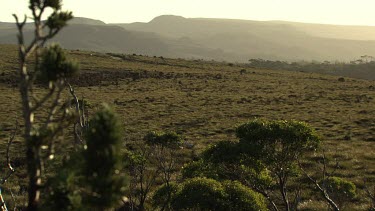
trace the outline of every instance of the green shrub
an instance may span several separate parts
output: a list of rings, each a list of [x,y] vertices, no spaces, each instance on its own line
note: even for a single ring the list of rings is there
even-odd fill
[[[238,146],[238,142],[226,141],[221,141],[207,148],[202,154],[202,158],[206,161],[208,161],[212,163],[223,163],[221,162],[230,163],[238,163],[239,157],[241,155],[242,149]]]
[[[173,185],[172,201],[171,205],[174,210],[186,210],[190,209],[197,210],[220,210],[224,211],[231,210],[246,210],[250,211],[267,210],[265,199],[262,195],[255,192],[237,181],[225,181],[222,183],[212,179],[202,178],[193,178],[185,181],[178,187]],[[165,198],[167,191],[165,186],[162,186],[156,193],[158,201]]]
[[[217,175],[213,168],[212,169],[210,164],[201,159],[197,161],[193,161],[185,165],[182,169],[182,175],[184,179],[199,177],[205,177],[215,179],[217,179]]]
[[[41,72],[41,75],[42,79],[49,81],[55,81],[62,78],[67,78],[71,77],[76,73],[77,73],[79,69],[78,64],[72,61],[68,60],[65,54],[63,49],[58,45],[52,45],[47,48],[44,51],[42,55],[40,68]]]
[[[165,184],[159,187],[154,193],[152,199],[152,204],[156,207],[160,207],[164,205],[170,206],[172,202],[167,200],[170,200],[174,198],[178,191],[179,192],[181,188],[182,187],[174,183],[170,183],[169,185]]]
[[[175,148],[179,147],[182,143],[182,141],[181,137],[177,134],[173,132],[161,133],[163,132],[156,132],[152,131],[154,132],[149,132],[144,138],[146,144],[151,145],[156,145],[169,148]]]
[[[267,206],[265,200],[265,198],[260,194],[255,192],[249,188],[241,184],[240,182],[236,181],[225,181],[223,184],[225,191],[227,195],[227,202],[228,210],[245,211],[249,211],[253,210],[256,211],[263,210],[267,210]]]
[[[333,200],[338,202],[342,207],[343,203],[343,202],[347,202],[352,200],[356,198],[357,197],[356,188],[355,184],[342,178],[336,177],[331,177],[325,181],[326,183],[327,191],[333,199]]]
[[[195,178],[185,181],[181,186],[181,190],[177,193],[173,199],[173,203],[172,205],[173,209],[178,210],[194,209],[207,210],[226,210],[225,202],[226,200],[226,196],[225,191],[223,187],[219,182],[212,179],[202,178]]]
[[[236,134],[239,139],[241,148],[246,150],[249,155],[251,155],[268,163],[273,163],[282,160],[290,161],[294,160],[305,151],[313,149],[316,149],[320,142],[320,139],[314,130],[305,123],[296,121],[288,121],[284,120],[280,121],[270,121],[257,119],[239,126],[236,130]]]

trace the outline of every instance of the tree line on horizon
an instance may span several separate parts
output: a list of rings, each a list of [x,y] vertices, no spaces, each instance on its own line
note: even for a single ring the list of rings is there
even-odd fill
[[[257,59],[250,59],[247,64],[248,67],[254,68],[276,70],[285,70],[305,72],[313,72],[340,75],[346,75],[350,74],[352,76],[360,77],[364,79],[375,79],[375,57],[367,55],[362,55],[359,59],[353,60],[349,62],[343,62],[335,61],[337,62],[325,61],[321,62],[317,61],[299,61],[291,62],[276,60],[268,60],[259,58]]]

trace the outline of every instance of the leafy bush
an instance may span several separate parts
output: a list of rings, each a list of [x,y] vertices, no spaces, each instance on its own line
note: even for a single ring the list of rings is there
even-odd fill
[[[223,162],[228,163],[233,163],[233,162],[237,163],[242,152],[242,149],[238,146],[238,142],[226,141],[221,141],[213,145],[212,145],[205,150],[202,154],[203,159],[207,161],[209,161],[213,163],[219,163]]]
[[[172,197],[171,206],[173,210],[185,210],[189,209],[198,210],[252,210],[267,210],[267,208],[264,197],[248,188],[237,181],[225,181],[222,183],[212,179],[202,178],[193,178],[187,180],[180,185],[173,184],[171,187],[173,189],[168,189],[165,185],[160,187],[155,193],[153,198],[155,203],[163,202],[166,198],[168,191],[172,191]]]
[[[205,177],[215,179],[219,179],[217,174],[216,172],[210,163],[205,162],[203,159],[201,159],[197,161],[193,161],[185,165],[182,169],[182,175],[184,179],[199,177]]]
[[[241,184],[240,182],[236,181],[225,181],[223,184],[225,191],[227,195],[228,210],[244,211],[257,210],[257,211],[264,210],[268,210],[265,202],[265,198],[260,194],[255,192],[249,188]]]
[[[336,177],[330,177],[325,181],[327,189],[327,191],[330,195],[333,200],[337,201],[340,206],[343,206],[344,203],[352,200],[356,198],[357,197],[356,188],[355,184],[342,178]]]
[[[180,136],[178,134],[171,132],[164,133],[160,132],[156,132],[152,131],[154,132],[149,132],[144,138],[146,144],[151,145],[157,145],[170,148],[174,148],[178,147],[182,144],[182,140]]]
[[[281,195],[287,197],[287,183],[290,178],[298,175],[296,162],[305,152],[316,149],[320,143],[320,139],[316,134],[314,130],[304,123],[295,121],[269,121],[257,119],[239,126],[236,131],[236,134],[239,139],[238,141],[222,141],[206,149],[201,155],[200,160],[191,163],[185,166],[183,170],[183,178],[202,177],[207,177],[221,181],[228,180],[237,180],[262,194],[267,195],[266,193],[277,185]],[[285,209],[290,209],[290,205],[287,198],[283,197]]]
[[[154,193],[152,199],[152,204],[156,207],[160,207],[164,205],[171,206],[171,202],[172,203],[169,198],[173,197],[180,191],[181,187],[175,183],[170,183],[169,185],[165,184],[159,187]]]
[[[320,142],[320,139],[312,128],[303,122],[293,121],[269,121],[257,119],[242,125],[237,128],[236,133],[240,143],[241,148],[246,150],[248,154],[262,160],[267,163],[272,163],[283,160],[289,161],[294,160],[305,151],[312,149],[316,149]]]
[[[225,191],[223,187],[219,182],[212,179],[202,178],[194,178],[186,181],[181,185],[181,189],[174,197],[173,203],[172,205],[173,209],[178,210],[192,209],[209,210],[225,210],[226,196]]]

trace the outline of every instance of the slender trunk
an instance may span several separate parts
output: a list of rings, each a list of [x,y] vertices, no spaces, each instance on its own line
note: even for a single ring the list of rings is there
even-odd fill
[[[29,146],[28,145],[27,154],[28,163],[27,161],[28,168],[29,180],[28,201],[28,205],[27,209],[28,211],[37,210],[38,208],[40,196],[41,177],[41,170],[37,162],[38,162],[37,153],[38,155],[37,149],[33,147]]]
[[[287,194],[286,187],[286,182],[284,178],[280,175],[278,175],[279,180],[279,184],[280,192],[281,192],[285,207],[286,210],[289,211],[290,211],[290,206]]]
[[[29,76],[27,72],[26,62],[26,58],[22,55],[20,55],[21,64],[20,69],[21,78],[20,87],[20,92],[22,104],[24,123],[24,138],[26,142],[26,153],[27,165],[29,180],[28,201],[28,205],[27,210],[31,211],[39,209],[38,208],[40,193],[39,188],[41,184],[41,168],[39,156],[40,154],[37,143],[35,143],[35,140],[32,140],[31,136],[33,124],[33,114],[31,110],[30,98],[29,93]]]
[[[168,190],[169,190],[167,194],[167,199],[165,203],[163,205],[160,211],[164,211],[167,207],[171,200],[171,188],[168,180],[167,179],[166,185]]]

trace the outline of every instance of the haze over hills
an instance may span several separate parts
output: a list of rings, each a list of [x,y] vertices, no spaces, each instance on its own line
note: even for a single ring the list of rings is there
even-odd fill
[[[343,26],[299,23],[280,21],[259,21],[199,18],[186,18],[178,16],[165,15],[157,17],[147,23],[115,24],[106,24],[102,21],[85,18],[75,18],[54,41],[60,43],[66,48],[121,53],[132,53],[156,56],[208,59],[245,62],[252,58],[261,58],[265,59],[294,61],[299,60],[316,60],[347,61],[356,59],[363,55],[375,55],[375,27],[363,26]],[[0,23],[0,43],[16,43],[14,23]],[[33,33],[29,31],[25,33]]]
[[[123,27],[130,30],[154,32],[170,38],[181,39],[181,38],[188,39],[204,46],[216,49],[220,49],[227,53],[240,54],[237,59],[241,61],[250,58],[257,58],[290,60],[351,60],[357,58],[361,55],[375,55],[374,43],[375,35],[375,27],[359,26],[342,26],[300,23],[280,21],[255,21],[241,20],[219,19],[195,18],[185,18],[178,16],[160,16],[147,23],[119,24]]]

